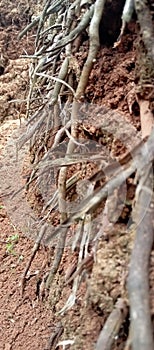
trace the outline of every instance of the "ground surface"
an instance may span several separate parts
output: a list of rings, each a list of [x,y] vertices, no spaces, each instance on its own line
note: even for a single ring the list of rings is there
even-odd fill
[[[26,217],[26,204],[22,206],[22,213],[17,225],[8,215],[8,208],[3,196],[3,190],[1,184],[0,223],[0,341],[2,350],[28,349],[49,350],[51,338],[55,331],[63,335],[58,339],[72,341],[72,345],[67,347],[76,350],[82,349],[93,350],[99,333],[117,298],[121,296],[127,299],[125,284],[128,268],[128,264],[134,238],[133,230],[128,230],[126,226],[126,219],[129,213],[129,205],[123,212],[120,220],[111,232],[111,236],[99,244],[97,255],[97,260],[87,280],[83,280],[79,289],[75,306],[64,315],[58,314],[64,305],[71,292],[71,284],[64,286],[66,276],[74,261],[76,261],[76,256],[67,249],[52,288],[50,304],[44,299],[40,301],[39,294],[39,287],[44,275],[49,269],[52,259],[52,251],[42,245],[39,250],[30,268],[23,297],[21,297],[21,277],[34,243],[34,236],[27,237],[23,228],[22,215]],[[93,68],[85,97],[94,104],[101,105],[111,108],[122,115],[123,132],[129,133],[128,125],[134,126],[137,139],[140,138],[140,126],[137,105],[133,97],[135,57],[134,49],[135,33],[135,26],[131,26],[126,34],[120,47],[116,49],[110,48],[102,48],[99,53],[98,59]],[[4,166],[4,158],[3,153],[15,130],[19,128],[19,118],[23,117],[25,112],[25,103],[11,102],[11,100],[24,100],[28,76],[28,61],[19,57],[23,52],[23,48],[30,53],[32,49],[33,39],[30,37],[18,44],[17,34],[26,22],[27,15],[20,16],[20,23],[18,19],[25,7],[12,8],[13,13],[10,17],[4,2],[1,6],[0,29],[0,42],[5,58],[1,65],[4,69],[0,77],[0,122],[3,122],[0,128],[0,163]],[[11,186],[18,181],[18,186],[23,183],[23,158],[19,168],[15,166],[6,168],[6,182],[11,178]],[[125,148],[121,147],[115,137],[104,139],[98,134],[97,141],[108,148],[113,155],[123,154]],[[113,350],[124,348],[124,343],[127,338],[128,324],[124,324],[121,330],[119,339],[115,339]],[[151,258],[150,280],[151,286],[151,311],[154,318],[154,292],[153,287],[154,283],[154,254]],[[96,135],[96,128],[88,126],[85,121],[84,128],[92,135]],[[133,201],[133,189],[130,181],[127,201]],[[98,124],[99,112],[97,116],[96,107],[92,126]],[[11,163],[11,158],[6,160]]]

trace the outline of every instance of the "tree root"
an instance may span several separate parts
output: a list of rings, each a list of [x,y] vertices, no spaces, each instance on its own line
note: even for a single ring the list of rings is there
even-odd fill
[[[152,128],[154,124],[154,120],[152,112],[150,110],[149,105],[149,101],[143,100],[138,99],[139,106],[140,108],[140,112],[141,126],[142,138],[149,136],[151,134]]]
[[[126,317],[128,312],[128,310],[126,302],[122,299],[118,299],[113,310],[109,316],[98,338],[96,345],[95,350],[111,350],[113,342],[118,335],[120,328]]]
[[[103,10],[104,4],[101,0],[97,0],[95,4],[94,12],[93,17],[91,21],[90,28],[90,47],[87,60],[84,66],[78,85],[72,107],[71,120],[71,137],[69,141],[66,154],[72,154],[74,150],[75,146],[73,139],[77,139],[77,129],[78,113],[79,105],[76,101],[81,98],[85,91],[94,60],[97,54],[99,46],[99,25],[101,18]],[[66,196],[66,184],[67,168],[64,167],[60,170],[58,182],[59,209],[61,216],[61,223],[65,222],[67,218],[66,207],[66,202],[65,204]],[[61,260],[65,245],[66,235],[66,230],[62,230],[59,236],[57,247],[55,254],[55,259],[47,281],[47,288],[50,287],[53,276],[57,272]],[[69,42],[69,39],[66,40]]]
[[[139,180],[135,196],[135,206],[133,210],[133,219],[136,225],[136,237],[133,251],[131,257],[130,267],[128,279],[128,287],[130,306],[131,321],[130,330],[130,341],[134,350],[152,350],[154,347],[154,342],[150,312],[149,287],[149,267],[150,255],[154,241],[154,237],[153,214],[154,214],[153,205],[154,196],[153,191],[153,168],[151,164],[145,166],[139,174]],[[138,101],[140,108],[141,129],[142,133],[142,138],[150,135],[152,130],[153,123],[153,118],[149,108],[149,101],[139,99]],[[138,178],[138,171],[136,176]]]
[[[21,296],[23,296],[24,289],[26,276],[29,269],[35,256],[37,251],[38,251],[41,241],[42,240],[45,233],[47,229],[48,225],[46,224],[44,224],[41,228],[41,229],[39,233],[33,248],[32,251],[31,255],[24,271],[21,279]]]
[[[152,324],[150,313],[149,286],[149,276],[148,272],[150,255],[154,240],[153,213],[154,215],[153,206],[153,171],[151,165],[147,165],[149,167],[143,168],[137,189],[137,194],[136,203],[134,210],[134,219],[137,226],[135,243],[131,258],[128,282],[128,288],[130,304],[131,326],[131,337],[133,350],[152,350],[154,347]],[[139,186],[139,193],[138,191]]]
[[[88,56],[82,71],[79,83],[77,89],[76,94],[76,98],[77,100],[84,97],[83,95],[87,86],[88,81],[91,70],[94,62],[95,62],[97,53],[100,46],[99,33],[99,28],[100,22],[103,12],[105,1],[103,0],[96,0],[95,5],[94,12],[90,25],[89,29],[90,43],[89,51]]]
[[[58,270],[61,260],[64,250],[66,238],[67,232],[67,226],[66,228],[62,228],[60,233],[56,248],[54,261],[51,269],[48,275],[46,282],[46,289],[49,290],[51,286],[53,279]]]
[[[154,237],[153,218],[153,192],[150,163],[154,158],[154,133],[152,129],[153,119],[149,108],[148,101],[138,100],[141,113],[141,124],[143,141],[119,161],[120,165],[116,162],[96,172],[89,180],[91,185],[104,178],[105,173],[110,179],[102,186],[89,195],[76,207],[76,211],[69,216],[66,203],[66,196],[68,189],[75,185],[78,180],[78,176],[70,187],[67,181],[67,166],[73,163],[73,154],[78,137],[77,130],[79,111],[79,101],[83,100],[93,64],[96,60],[99,47],[99,27],[105,4],[105,0],[96,0],[92,5],[88,2],[81,12],[82,6],[80,0],[77,0],[70,4],[66,14],[66,4],[64,0],[55,0],[50,7],[51,1],[47,0],[41,15],[37,18],[20,33],[20,39],[28,30],[37,25],[35,59],[38,59],[38,63],[31,73],[31,82],[27,104],[27,114],[29,113],[34,87],[38,83],[39,95],[44,104],[43,109],[38,110],[37,117],[39,118],[21,141],[22,145],[33,136],[33,146],[34,146],[39,129],[44,133],[44,124],[48,125],[52,121],[52,130],[56,130],[57,134],[50,139],[52,151],[58,143],[62,134],[66,133],[69,139],[66,155],[63,159],[50,160],[54,166],[61,166],[58,181],[58,189],[51,201],[46,204],[51,206],[50,211],[58,204],[61,217],[60,225],[48,236],[46,243],[50,245],[51,240],[57,236],[58,240],[53,264],[45,282],[47,290],[50,289],[53,279],[59,267],[65,246],[68,228],[74,221],[78,222],[77,231],[72,246],[73,250],[79,242],[80,246],[76,271],[69,277],[66,283],[73,281],[73,291],[67,303],[61,311],[65,312],[75,301],[77,289],[81,278],[81,274],[86,267],[93,262],[93,252],[88,255],[88,249],[91,221],[86,232],[85,222],[98,207],[103,200],[126,180],[131,175],[137,170],[138,178],[138,183],[135,197],[136,203],[133,212],[136,227],[136,240],[132,255],[128,280],[128,288],[130,300],[130,309],[131,319],[130,336],[126,345],[125,350],[132,345],[133,350],[152,350],[154,345],[152,331],[149,301],[148,265]],[[120,299],[108,319],[97,341],[96,350],[110,350],[114,340],[128,312],[125,302]],[[153,26],[146,0],[135,0],[135,6],[143,41],[147,52],[148,59],[154,62],[154,49]],[[89,52],[80,75],[80,65],[75,66],[76,57],[73,56],[80,44],[82,33],[89,25]],[[58,109],[62,102],[68,100],[68,95],[72,106],[70,113],[71,119],[66,126],[57,132],[63,114],[56,113],[56,103],[59,102]],[[41,229],[27,265],[22,277],[21,292],[23,294],[26,275],[34,258],[46,229],[46,224]],[[52,28],[51,23],[44,31],[44,24],[48,17],[58,10],[59,18],[56,26]],[[46,89],[51,91],[45,97],[47,102],[41,97],[41,82],[46,83]],[[36,161],[34,165],[35,171],[40,169],[43,163],[37,166]],[[53,345],[54,340],[51,336],[49,348]],[[73,84],[73,76],[77,87],[75,91]],[[51,165],[46,163],[46,169],[41,172],[46,171]],[[131,1],[131,16],[134,5]],[[46,137],[50,129],[46,127]],[[123,12],[123,20],[127,22]],[[74,158],[74,162],[82,161]],[[57,67],[60,60],[61,68]],[[71,127],[71,133],[66,129]],[[54,30],[51,35],[50,28]],[[30,120],[35,120],[34,115]],[[149,136],[148,141],[144,139]],[[73,21],[75,17],[79,19]],[[78,39],[79,43],[74,43]],[[121,36],[124,28],[122,27]]]
[[[154,64],[154,30],[151,16],[150,11],[147,4],[147,1],[145,0],[139,1],[141,0],[135,0],[135,5],[136,11],[140,26],[140,28],[144,43],[147,50],[148,55],[152,63],[153,62]]]
[[[90,9],[83,15],[83,17],[76,28],[73,29],[68,35],[61,39],[58,43],[54,44],[53,45],[50,50],[50,57],[56,52],[70,43],[75,40],[80,33],[85,29],[86,29],[89,23],[94,10],[94,6],[92,5]]]
[[[62,5],[64,1],[65,0],[55,0],[52,4],[48,9],[45,14],[45,17],[47,17],[51,14],[57,12],[57,10],[59,10]],[[31,29],[37,25],[38,25],[39,22],[41,18],[41,16],[36,17],[29,25],[26,26],[28,27],[24,28],[22,32],[21,31],[18,37],[20,39]]]
[[[130,158],[127,156],[123,157],[123,163],[127,158],[131,159],[126,164],[122,171],[121,167],[115,163],[115,169],[113,164],[108,166],[105,171],[99,172],[98,180],[104,177],[104,172],[108,174],[107,169],[113,177],[109,180],[101,187],[97,190],[95,190],[93,194],[86,197],[76,208],[76,212],[68,217],[66,221],[61,225],[53,232],[49,236],[46,241],[47,244],[50,244],[50,241],[57,236],[60,232],[62,227],[66,226],[68,227],[76,220],[83,218],[86,213],[93,212],[98,206],[102,201],[102,200],[106,198],[109,192],[111,193],[125,181],[130,175],[136,171],[136,169],[140,169],[140,171],[152,161],[154,157],[154,129],[145,143],[141,143],[132,150],[133,151],[129,154]],[[133,153],[133,159],[130,157]],[[95,179],[97,179],[97,175],[95,175]]]
[[[43,349],[46,350],[56,349],[57,347],[58,340],[59,338],[62,334],[64,330],[64,329],[60,321],[56,326],[55,329],[54,333],[51,335],[48,341],[47,346]]]

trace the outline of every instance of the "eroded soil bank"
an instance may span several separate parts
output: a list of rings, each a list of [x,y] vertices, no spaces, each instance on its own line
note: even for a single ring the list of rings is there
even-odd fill
[[[0,302],[0,342],[3,350],[27,349],[50,350],[53,334],[59,334],[59,341],[68,340],[68,348],[75,350],[83,349],[88,350],[93,350],[99,333],[107,318],[117,298],[121,296],[127,298],[125,285],[130,255],[134,239],[134,231],[128,229],[126,223],[130,212],[129,208],[133,200],[134,190],[130,179],[128,186],[127,204],[122,213],[119,221],[114,227],[110,233],[98,246],[97,259],[92,268],[87,269],[87,274],[82,283],[78,292],[75,306],[64,315],[58,314],[66,302],[71,292],[72,284],[65,284],[66,275],[76,260],[76,254],[70,252],[69,248],[66,249],[61,265],[52,287],[50,305],[45,298],[40,300],[40,285],[53,260],[53,250],[41,245],[28,273],[23,299],[21,295],[21,277],[33,247],[35,236],[27,237],[20,224],[15,224],[8,215],[8,211],[1,190],[0,217]],[[31,35],[19,42],[16,35],[30,19],[33,11],[23,1],[18,2],[16,7],[3,1],[0,6],[1,11],[0,24],[0,40],[3,57],[1,64],[0,87],[0,151],[0,163],[4,164],[3,152],[12,135],[20,126],[19,119],[25,116],[26,106],[25,102],[28,80],[28,60],[20,57],[26,50],[29,54],[33,52],[33,36]],[[86,94],[86,98],[94,104],[105,106],[110,108],[121,114],[124,121],[123,126],[130,124],[135,128],[137,137],[140,138],[140,124],[138,107],[134,97],[134,81],[135,53],[134,44],[136,36],[134,24],[128,28],[121,45],[117,49],[102,47],[92,71]],[[94,117],[92,126],[84,124],[85,129],[92,139],[97,137],[97,142],[109,149],[112,154],[119,155],[125,151],[114,137],[96,134],[97,128],[92,127],[98,123],[97,113]],[[121,329],[119,338],[114,341],[113,350],[123,349],[128,335],[129,318]],[[151,257],[150,277],[151,311],[154,319],[154,253]],[[21,184],[22,182],[30,164],[24,163],[24,171],[20,163],[21,171]],[[32,192],[31,197],[31,206],[35,207],[36,213],[38,204],[36,196]],[[17,170],[14,166],[8,176],[12,176],[12,181],[17,180]],[[85,59],[81,55],[79,61]],[[123,131],[127,134],[128,128]]]

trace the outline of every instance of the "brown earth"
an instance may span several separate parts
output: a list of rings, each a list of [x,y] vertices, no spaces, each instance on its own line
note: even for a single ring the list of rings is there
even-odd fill
[[[2,350],[31,349],[49,350],[52,336],[55,332],[59,333],[58,341],[66,340],[73,343],[64,348],[77,350],[82,349],[93,350],[100,331],[113,307],[116,300],[121,296],[127,300],[126,286],[125,285],[129,260],[134,238],[134,232],[126,227],[126,222],[130,214],[130,204],[126,206],[118,222],[111,231],[108,237],[99,243],[97,254],[97,261],[87,271],[78,291],[75,306],[64,314],[58,313],[64,306],[71,292],[72,283],[65,285],[65,279],[76,260],[76,254],[70,252],[67,247],[57,275],[52,286],[50,297],[50,305],[46,300],[39,297],[40,285],[46,272],[48,272],[53,258],[54,248],[50,249],[41,245],[31,265],[27,278],[23,297],[21,297],[21,278],[34,244],[33,237],[27,238],[18,225],[14,225],[8,216],[4,200],[1,193],[0,220],[0,244],[1,248],[0,253],[0,342]],[[140,138],[140,127],[138,106],[134,94],[135,42],[135,25],[131,25],[123,38],[121,46],[116,49],[111,48],[101,48],[98,57],[91,74],[86,94],[87,101],[111,108],[122,115],[125,127],[127,121],[136,129],[136,136]],[[21,43],[17,41],[17,34],[27,22],[27,15],[22,15],[17,11],[23,11],[23,7],[11,8],[14,14],[10,16],[4,2],[1,6],[5,16],[1,19],[0,38],[1,45],[5,50],[6,60],[3,64],[4,70],[0,78],[0,118],[3,122],[0,133],[0,163],[4,161],[2,154],[8,139],[19,126],[18,118],[24,116],[26,103],[10,102],[17,99],[22,100],[26,97],[25,93],[28,77],[28,61],[18,56],[24,53],[23,48],[31,54],[33,38],[24,39]],[[99,144],[108,146],[113,155],[123,154],[125,150],[116,139],[104,138],[98,132],[97,137]],[[113,350],[123,349],[128,335],[129,319],[121,328],[119,338],[114,341]],[[151,257],[150,279],[151,292],[151,312],[154,320],[154,253]],[[131,203],[133,198],[133,190],[131,180],[129,178],[127,201]],[[84,127],[91,137],[96,137],[96,130],[85,123]],[[98,121],[97,112],[94,116],[95,125]],[[58,349],[62,349],[62,345],[59,345]],[[21,184],[23,180],[21,171]]]

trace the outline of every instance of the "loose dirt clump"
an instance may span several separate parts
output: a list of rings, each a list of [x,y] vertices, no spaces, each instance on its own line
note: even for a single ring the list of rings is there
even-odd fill
[[[0,122],[7,118],[8,119],[12,119],[21,118],[25,115],[26,107],[26,100],[25,102],[27,88],[28,74],[28,61],[24,59],[19,59],[14,60],[10,60],[6,68],[4,73],[0,77],[0,96],[1,94],[0,101]]]

